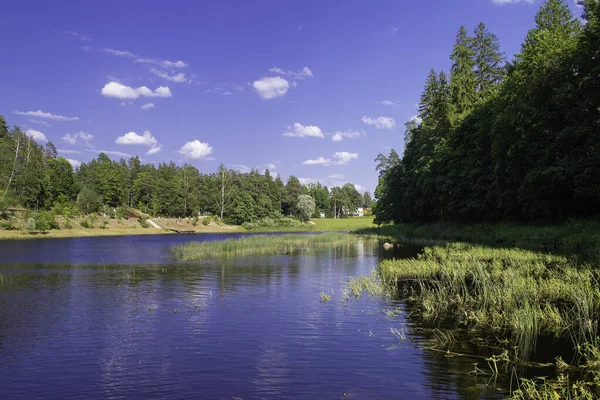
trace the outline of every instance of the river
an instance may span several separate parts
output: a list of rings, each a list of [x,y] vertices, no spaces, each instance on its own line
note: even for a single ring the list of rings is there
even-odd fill
[[[349,277],[369,273],[387,253],[379,247],[358,242],[352,247],[306,251],[296,255],[178,263],[167,249],[174,245],[200,240],[218,240],[241,235],[200,235],[165,235],[0,241],[0,272],[5,279],[0,285],[0,397],[4,399],[329,399],[500,399],[505,392],[487,384],[490,378],[468,375],[476,361],[485,366],[472,347],[473,357],[450,358],[439,352],[427,350],[422,328],[407,319],[404,304],[383,299],[361,298],[342,303],[341,291]],[[414,256],[418,249],[407,245],[394,256]],[[320,293],[333,291],[332,302],[321,302]],[[382,311],[399,307],[398,317],[392,319]],[[389,328],[405,333],[407,339],[398,339]]]

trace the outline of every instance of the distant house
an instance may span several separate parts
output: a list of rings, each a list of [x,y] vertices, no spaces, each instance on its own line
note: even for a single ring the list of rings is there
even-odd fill
[[[362,207],[358,207],[355,212],[350,215],[357,217],[361,217],[364,216],[365,209]]]
[[[320,218],[325,218],[325,214],[326,213],[320,212],[319,216],[320,214]]]

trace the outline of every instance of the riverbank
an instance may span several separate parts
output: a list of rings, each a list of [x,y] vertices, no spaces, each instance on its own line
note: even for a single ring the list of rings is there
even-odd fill
[[[352,232],[363,235],[375,235],[400,240],[412,240],[416,239],[433,240],[448,242],[462,242],[508,248],[514,248],[562,254],[570,256],[575,255],[594,263],[600,263],[600,220],[576,220],[559,225],[526,225],[506,223],[492,224],[460,224],[446,223],[385,225],[380,227],[360,228]]]
[[[167,234],[175,234],[169,229],[174,229],[182,231],[190,231],[194,233],[237,233],[302,232],[348,232],[373,226],[373,217],[368,217],[356,218],[336,219],[328,218],[312,220],[314,224],[306,223],[298,227],[276,227],[248,230],[240,226],[221,224],[217,224],[213,221],[208,226],[201,223],[194,225],[192,219],[165,219],[161,218],[153,219],[162,228],[158,229],[151,226],[144,228],[135,220],[122,221],[112,220],[103,227],[85,228],[76,223],[70,228],[53,229],[43,233],[39,232],[34,233],[24,230],[0,230],[0,240],[14,240],[48,238],[61,238],[107,236],[146,235]],[[64,222],[59,225],[64,227]]]

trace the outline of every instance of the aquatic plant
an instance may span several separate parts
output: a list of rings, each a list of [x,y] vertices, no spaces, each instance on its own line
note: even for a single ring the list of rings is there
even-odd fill
[[[321,292],[320,295],[320,301],[323,302],[330,302],[332,300],[332,296],[330,294],[323,292]]]
[[[383,296],[383,286],[380,279],[379,275],[375,269],[368,275],[361,275],[357,277],[351,277],[347,283],[348,288],[350,289],[350,293],[357,298],[361,296],[363,293],[367,292],[370,297]]]
[[[220,241],[190,243],[172,248],[179,259],[188,261],[208,258],[231,257],[258,255],[270,255],[293,254],[301,250],[316,248],[331,247],[354,244],[361,239],[351,235],[341,234],[321,234],[315,235],[298,234],[294,235],[283,235],[279,236],[257,235],[249,236],[236,239],[231,239]]]

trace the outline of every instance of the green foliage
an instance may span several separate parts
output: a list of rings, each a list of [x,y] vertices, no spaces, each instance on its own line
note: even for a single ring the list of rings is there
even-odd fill
[[[89,214],[98,212],[102,205],[102,200],[101,196],[97,194],[94,190],[86,186],[84,186],[79,193],[77,200],[77,205],[81,213],[85,214]]]
[[[407,126],[405,151],[401,159],[394,153],[378,156],[379,183],[375,194],[378,200],[374,210],[377,223],[424,222],[442,220],[469,222],[486,220],[563,221],[569,217],[600,215],[600,153],[591,149],[600,148],[600,109],[600,84],[597,78],[600,71],[600,58],[597,53],[600,43],[599,8],[597,0],[583,2],[586,25],[574,17],[564,0],[545,1],[535,19],[536,25],[527,35],[521,51],[507,68],[502,66],[503,58],[496,37],[481,24],[475,29],[474,37],[468,37],[466,29],[460,29],[452,54],[450,85],[445,84],[445,76],[431,71],[426,81],[419,107],[419,121],[411,121]]]
[[[89,229],[91,226],[87,220],[85,220],[80,222],[80,226],[84,228]]]
[[[25,229],[29,231],[34,231],[37,229],[37,225],[36,220],[34,217],[30,217],[26,219]]]
[[[210,225],[212,219],[211,216],[205,216],[202,220],[202,225],[206,226]]]
[[[307,221],[314,214],[315,210],[315,202],[313,198],[309,195],[300,195],[298,198],[298,202],[296,206],[298,214],[302,221]]]
[[[199,218],[196,214],[192,220],[192,224],[193,226],[197,226],[197,225],[199,221]]]
[[[149,228],[149,224],[147,222],[148,217],[146,215],[142,214],[138,216],[138,222],[142,228]]]
[[[0,221],[0,229],[7,230],[14,230],[18,229],[16,228],[11,220],[8,220],[4,221]]]
[[[129,212],[129,208],[126,206],[118,206],[115,213],[115,217],[119,219],[125,219],[125,220],[129,219],[128,212]]]

